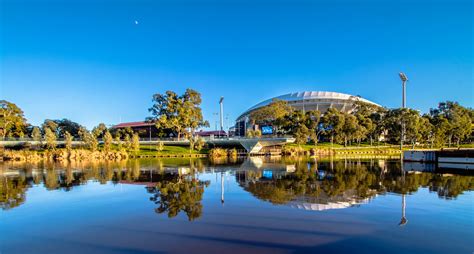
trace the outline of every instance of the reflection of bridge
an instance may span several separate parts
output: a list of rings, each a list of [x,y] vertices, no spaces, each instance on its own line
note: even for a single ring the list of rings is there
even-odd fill
[[[258,153],[265,147],[280,146],[288,143],[292,143],[296,140],[294,138],[278,137],[273,138],[227,138],[209,139],[205,139],[206,144],[212,147],[243,147],[249,154]],[[181,146],[189,146],[190,143],[189,140],[169,140],[171,139],[158,140],[141,140],[140,143],[142,145],[156,145],[161,141],[164,145]],[[26,139],[20,140],[14,140],[0,141],[0,145],[6,147],[22,146],[28,143],[32,145],[40,145],[45,143],[38,141],[33,141]],[[73,146],[77,146],[85,144],[81,141],[73,141]],[[56,145],[64,145],[64,140],[58,140]],[[99,143],[103,143],[100,140]]]

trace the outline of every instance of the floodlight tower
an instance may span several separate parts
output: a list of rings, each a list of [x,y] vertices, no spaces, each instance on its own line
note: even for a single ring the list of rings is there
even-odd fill
[[[406,83],[408,80],[407,76],[403,73],[401,72],[400,71],[399,76],[402,81],[402,108],[405,108],[406,106]]]
[[[405,172],[403,166],[404,166],[403,161],[403,146],[405,127],[405,123],[403,117],[401,119],[401,129],[400,148],[402,153],[401,160],[401,171],[403,184],[405,184]],[[406,83],[408,80],[407,76],[403,73],[401,72],[400,71],[399,76],[402,82],[402,109],[406,108]],[[408,222],[405,211],[406,209],[406,195],[402,193],[402,215],[401,219],[399,223],[399,226],[403,226],[407,224]]]
[[[401,73],[400,71],[399,76],[402,82],[402,108],[403,110],[406,106],[406,83],[408,80],[407,76],[402,72]],[[400,148],[401,152],[403,150],[404,134],[405,130],[405,126],[403,117],[402,116],[401,123],[401,131],[400,144]]]
[[[219,101],[220,107],[220,128],[221,134],[224,129],[223,124],[224,121],[223,118],[223,103],[224,97],[221,97]]]

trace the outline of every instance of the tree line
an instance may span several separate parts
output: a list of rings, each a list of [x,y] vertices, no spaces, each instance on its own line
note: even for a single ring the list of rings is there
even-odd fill
[[[422,114],[417,110],[406,108],[389,109],[359,101],[354,101],[353,110],[349,113],[340,111],[334,108],[330,108],[323,114],[316,110],[306,111],[294,110],[286,101],[275,100],[268,105],[250,113],[250,121],[252,125],[263,126],[268,125],[272,126],[276,135],[292,135],[298,144],[304,144],[310,142],[316,144],[322,140],[345,145],[364,142],[372,144],[381,140],[393,144],[399,144],[402,136],[402,129],[404,130],[403,141],[414,146],[418,144],[430,147],[440,147],[446,145],[450,146],[454,144],[459,145],[463,143],[472,143],[474,139],[472,128],[474,121],[474,110],[463,106],[456,102],[447,101],[439,103],[438,107],[431,109],[429,113]],[[261,132],[257,129],[248,131],[247,136],[260,136]]]
[[[349,113],[330,108],[323,114],[317,110],[305,111],[294,110],[286,101],[275,100],[268,105],[251,112],[250,119],[252,125],[271,125],[276,135],[293,135],[299,145],[311,142],[315,144],[322,140],[347,145],[364,142],[371,143],[382,141],[394,144],[400,143],[403,129],[403,141],[413,146],[420,144],[429,147],[436,147],[456,145],[463,143],[472,143],[474,139],[472,128],[474,120],[474,110],[463,106],[456,102],[441,102],[436,108],[432,108],[429,113],[423,114],[416,110],[407,108],[388,109],[359,101],[354,101],[353,110]],[[41,126],[33,126],[27,123],[22,110],[15,104],[1,99],[0,104],[0,136],[4,139],[9,137],[28,138],[38,141],[44,140],[49,147],[53,147],[58,138],[66,140],[66,145],[71,143],[74,139],[82,141],[92,150],[97,149],[99,138],[107,149],[114,141],[131,148],[140,137],[130,128],[120,129],[108,128],[103,122],[89,131],[83,126],[68,119],[52,120],[45,120]],[[191,146],[202,146],[202,141],[195,136],[195,131],[199,128],[209,126],[209,122],[203,119],[202,110],[200,106],[202,101],[200,93],[192,89],[187,89],[181,96],[172,91],[154,94],[152,98],[152,105],[149,109],[151,116],[145,120],[154,124],[160,135],[173,133],[179,140],[183,137],[191,141]],[[252,137],[261,135],[260,129],[247,129],[247,135]]]
[[[100,139],[103,142],[104,150],[110,150],[112,143],[118,144],[118,150],[123,148],[134,151],[139,150],[139,135],[129,127],[125,128],[108,128],[103,122],[96,126],[90,131],[85,127],[75,122],[68,119],[47,119],[39,126],[34,126],[28,123],[24,116],[24,112],[14,103],[4,100],[0,100],[0,137],[4,139],[9,138],[28,138],[34,141],[43,142],[47,148],[52,149],[56,147],[56,143],[58,139],[64,140],[66,148],[71,149],[73,140],[82,141],[85,147],[94,151],[98,149]],[[209,126],[209,123],[203,119],[202,110],[200,107],[202,101],[200,93],[191,89],[187,89],[181,96],[172,91],[167,91],[163,94],[154,94],[152,100],[153,103],[149,111],[152,115],[144,120],[154,123],[160,134],[171,133],[176,135],[179,140],[183,137],[189,140],[191,149],[196,149],[200,150],[204,145],[203,141],[194,135],[197,128]],[[163,145],[161,142],[156,149],[163,150]]]

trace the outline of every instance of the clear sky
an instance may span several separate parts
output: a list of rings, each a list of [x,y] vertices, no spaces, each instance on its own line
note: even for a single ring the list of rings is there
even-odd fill
[[[243,111],[264,99],[295,91],[333,91],[358,95],[390,108],[401,105],[401,88],[398,72],[403,71],[409,76],[407,106],[426,112],[440,101],[453,100],[470,107],[474,107],[473,18],[473,0],[425,0],[385,1],[381,0],[273,1],[244,0],[238,1],[215,0],[211,1],[188,0],[160,1],[65,0],[61,1],[26,0],[0,0],[0,98],[14,102],[22,108],[30,123],[37,125],[45,119],[69,118],[90,128],[100,122],[114,124],[120,121],[140,121],[149,115],[152,94],[173,90],[181,93],[188,87],[202,92],[204,117],[214,126],[220,95],[225,97],[225,111],[230,123]]]

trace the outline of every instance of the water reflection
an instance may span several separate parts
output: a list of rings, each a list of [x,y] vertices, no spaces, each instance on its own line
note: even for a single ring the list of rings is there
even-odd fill
[[[208,181],[201,181],[196,178],[195,174],[188,175],[174,174],[169,173],[159,175],[158,181],[154,187],[148,187],[148,192],[154,195],[149,199],[159,206],[154,210],[158,213],[167,213],[169,218],[172,218],[176,216],[182,211],[185,213],[190,221],[200,217],[202,213],[202,206],[201,202],[204,191],[204,187],[208,186],[210,182]]]
[[[132,160],[127,162],[54,164],[50,163],[30,164],[0,163],[0,207],[4,210],[15,208],[26,202],[28,189],[35,185],[42,185],[48,190],[58,190],[69,191],[76,186],[85,185],[92,181],[116,184],[142,184],[151,196],[150,200],[156,204],[155,212],[167,214],[171,218],[182,212],[191,220],[199,219],[203,210],[202,200],[206,188],[212,182],[200,180],[200,175],[214,173],[220,175],[220,182],[216,181],[220,188],[220,200],[223,205],[225,195],[224,182],[225,174],[231,174],[240,187],[260,200],[277,205],[283,205],[301,209],[319,211],[331,209],[338,209],[361,205],[380,195],[395,193],[402,195],[402,217],[399,225],[406,225],[405,208],[406,204],[405,196],[417,192],[420,187],[425,187],[443,199],[453,199],[464,192],[474,188],[474,177],[469,175],[443,174],[434,172],[406,171],[402,168],[403,164],[396,160],[355,160],[275,159],[252,158],[236,161],[231,164],[223,164],[215,165],[208,161],[200,159],[172,160]]]

